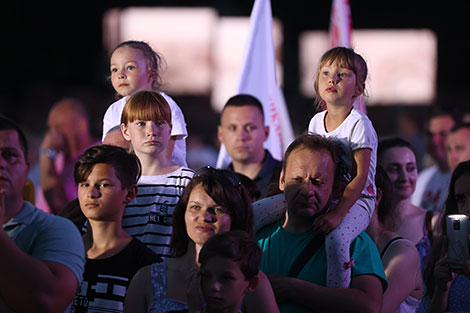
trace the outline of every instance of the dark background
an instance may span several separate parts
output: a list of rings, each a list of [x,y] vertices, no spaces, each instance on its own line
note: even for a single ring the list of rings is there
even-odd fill
[[[216,8],[220,15],[250,15],[253,0],[173,1],[73,1],[51,2],[17,0],[2,3],[1,31],[3,42],[1,49],[2,79],[0,90],[0,112],[18,121],[30,135],[39,136],[45,131],[48,110],[54,102],[65,96],[74,96],[83,100],[90,110],[93,134],[100,137],[102,116],[114,97],[111,85],[105,80],[108,73],[108,58],[102,44],[102,18],[105,11],[113,7],[142,6],[208,6]],[[425,106],[405,106],[369,107],[369,114],[380,137],[394,132],[395,117],[403,113],[413,115],[422,126],[431,106],[465,109],[470,101],[468,90],[470,79],[470,70],[468,66],[470,36],[468,35],[470,15],[465,7],[465,2],[445,1],[369,1],[351,0],[353,29],[372,29],[427,28],[434,31],[438,38],[438,72],[436,101]],[[298,34],[304,30],[328,30],[331,1],[272,0],[273,15],[282,20],[284,29],[283,61],[284,65],[284,91],[294,128],[297,133],[305,130],[313,113],[312,99],[307,99],[299,94],[298,45]],[[184,111],[190,134],[194,132],[200,132],[208,141],[212,141],[218,117],[210,108],[209,96],[188,97],[173,97]]]

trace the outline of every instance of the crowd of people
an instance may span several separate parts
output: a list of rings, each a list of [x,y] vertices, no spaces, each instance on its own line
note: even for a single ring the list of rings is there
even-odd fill
[[[326,51],[319,63],[314,84],[318,108],[305,131],[289,145],[282,160],[276,160],[264,146],[270,130],[266,125],[262,102],[252,95],[238,94],[230,98],[222,109],[217,135],[232,160],[226,169],[207,166],[197,169],[188,168],[186,148],[187,131],[184,113],[171,97],[161,91],[161,57],[144,41],[126,41],[115,47],[110,59],[110,79],[118,100],[109,106],[103,118],[103,133],[100,141],[93,140],[90,134],[86,109],[82,103],[72,98],[62,99],[51,108],[39,154],[40,180],[36,185],[29,178],[28,142],[20,126],[7,117],[0,116],[0,218],[4,226],[0,232],[0,312],[246,312],[250,313],[301,312],[470,312],[470,255],[458,260],[449,256],[446,217],[450,214],[470,215],[470,126],[448,111],[436,110],[427,121],[427,151],[434,164],[418,172],[417,153],[407,140],[398,136],[381,139],[367,115],[355,108],[355,102],[365,93],[368,70],[365,60],[351,48],[337,47]]]

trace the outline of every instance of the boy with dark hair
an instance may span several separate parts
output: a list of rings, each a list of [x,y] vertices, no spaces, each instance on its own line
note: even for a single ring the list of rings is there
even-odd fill
[[[157,255],[137,239],[133,238],[124,231],[121,224],[124,208],[137,194],[137,181],[141,174],[141,168],[139,160],[134,154],[130,154],[120,147],[108,145],[98,145],[90,148],[81,155],[74,168],[74,178],[78,188],[78,198],[81,210],[88,220],[92,230],[84,235],[84,242],[86,254],[86,263],[83,281],[72,304],[72,312],[87,312],[91,310],[95,312],[122,312],[126,292],[130,281],[134,275],[141,267],[162,260]]]
[[[243,300],[245,294],[250,293],[255,289],[258,283],[258,275],[262,252],[255,239],[244,231],[239,230],[235,230],[214,235],[208,239],[202,248],[199,255],[200,271],[200,289],[206,305],[203,309],[197,308],[200,305],[192,305],[191,300],[189,303],[189,312],[194,313],[198,312],[211,313],[222,312],[233,313],[240,312],[241,307]],[[196,293],[199,286],[196,285],[192,292]]]

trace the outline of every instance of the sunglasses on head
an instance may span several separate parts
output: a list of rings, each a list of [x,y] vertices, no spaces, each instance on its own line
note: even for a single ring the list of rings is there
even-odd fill
[[[205,166],[196,171],[195,175],[194,173],[194,177],[195,177],[203,175],[218,175],[228,180],[234,187],[239,188],[240,188],[241,184],[241,182],[237,174],[234,172],[230,170],[223,169],[219,169],[209,166]]]

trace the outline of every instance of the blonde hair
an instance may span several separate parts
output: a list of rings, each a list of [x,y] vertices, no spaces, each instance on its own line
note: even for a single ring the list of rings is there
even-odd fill
[[[121,116],[121,124],[127,125],[127,124],[136,120],[151,121],[166,121],[171,127],[171,110],[168,103],[162,95],[157,92],[151,91],[139,91],[128,97]]]
[[[336,47],[331,49],[324,53],[322,57],[318,66],[314,83],[314,87],[316,94],[316,101],[317,105],[321,106],[323,104],[324,100],[320,98],[319,88],[318,90],[319,76],[320,72],[323,66],[331,64],[336,61],[340,67],[348,68],[349,70],[353,71],[356,77],[356,86],[359,86],[364,93],[364,87],[368,72],[368,68],[366,63],[362,56],[356,53],[352,48],[340,47]]]

